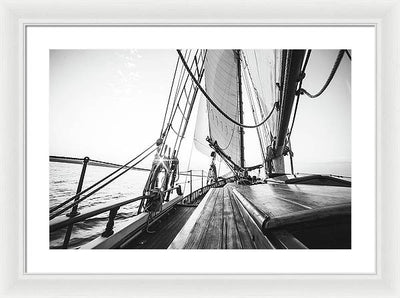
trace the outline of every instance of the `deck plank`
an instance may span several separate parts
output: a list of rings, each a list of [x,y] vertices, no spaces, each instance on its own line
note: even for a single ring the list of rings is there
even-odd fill
[[[198,208],[177,205],[169,212],[172,213],[150,227],[150,230],[157,230],[156,234],[145,233],[127,245],[127,248],[166,248],[170,246],[179,233],[181,234],[179,248],[190,249],[235,249],[274,248],[260,230],[281,226],[283,221],[287,223],[313,220],[313,216],[318,217],[331,215],[326,210],[346,214],[350,212],[351,200],[351,188],[308,185],[269,184],[245,186],[230,184],[220,188],[211,189],[205,199]],[[258,210],[263,220],[268,220],[267,224],[260,225],[247,205],[238,197],[239,193]],[[284,240],[286,248],[294,248],[295,244],[289,237],[280,238]],[[184,224],[192,218],[191,224],[184,232],[180,232]]]
[[[188,237],[187,241],[184,246],[185,249],[197,249],[204,236],[206,233],[214,207],[216,201],[217,195],[220,189],[211,189],[212,192],[208,198],[208,200],[205,205],[201,213],[199,218],[196,222]]]
[[[231,196],[231,200],[230,200],[233,212],[233,216],[234,216],[238,233],[241,243],[242,248],[245,249],[254,249],[255,245],[249,232],[247,228],[236,201]]]
[[[204,237],[200,241],[198,247],[200,249],[222,249],[223,229],[223,218],[224,202],[223,198],[224,192],[224,188],[219,188],[215,195],[215,202],[206,232]]]
[[[241,249],[242,246],[239,234],[237,228],[236,220],[233,209],[231,201],[231,197],[228,189],[224,189],[223,204],[224,202],[224,214],[223,218],[224,222],[224,231],[223,244],[223,248],[230,249]]]

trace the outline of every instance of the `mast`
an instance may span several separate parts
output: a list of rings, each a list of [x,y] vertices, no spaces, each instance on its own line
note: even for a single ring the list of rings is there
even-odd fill
[[[242,125],[244,123],[243,120],[243,109],[242,88],[242,84],[241,69],[240,50],[236,51],[237,60],[237,64],[238,70],[237,68],[238,78],[238,93],[239,113],[239,121]],[[244,131],[243,127],[239,127],[240,143],[240,165],[243,169],[245,167],[244,152]]]
[[[301,68],[305,54],[305,50],[283,50],[283,60],[281,80],[280,105],[280,110],[279,121],[277,129],[277,137],[274,149],[274,156],[273,160],[275,172],[280,173],[284,173],[285,171],[283,158],[287,140],[287,133],[297,86],[298,84],[301,71]]]

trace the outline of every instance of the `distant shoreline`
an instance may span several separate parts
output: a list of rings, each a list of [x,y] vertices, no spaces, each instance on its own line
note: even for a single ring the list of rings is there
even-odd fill
[[[49,156],[49,161],[52,162],[64,163],[73,164],[83,164],[83,158],[79,158],[60,156]],[[95,160],[89,159],[89,161],[88,165],[94,166],[105,167],[114,168],[118,168],[122,167],[122,165],[113,163]],[[137,167],[133,167],[132,170],[146,171],[150,171],[149,169]],[[124,167],[128,168],[128,165]]]

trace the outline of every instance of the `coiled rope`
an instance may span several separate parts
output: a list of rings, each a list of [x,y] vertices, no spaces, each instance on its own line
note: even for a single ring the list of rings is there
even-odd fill
[[[247,128],[256,128],[264,124],[272,115],[276,108],[277,104],[278,103],[275,103],[272,109],[265,119],[263,119],[260,123],[253,125],[249,125],[243,124],[239,122],[232,118],[228,115],[214,102],[203,88],[198,80],[197,80],[187,64],[180,50],[177,50],[179,56],[184,66],[192,80],[203,94],[205,97],[211,104],[214,107],[227,119],[240,127]]]

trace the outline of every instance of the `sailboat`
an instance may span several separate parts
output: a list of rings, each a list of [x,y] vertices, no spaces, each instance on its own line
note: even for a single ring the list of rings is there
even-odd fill
[[[177,59],[160,133],[150,145],[137,156],[123,165],[114,165],[117,169],[89,187],[82,189],[86,168],[91,161],[87,158],[81,160],[82,170],[76,194],[50,209],[50,232],[65,230],[63,248],[68,248],[74,224],[104,213],[108,213],[108,220],[103,233],[79,249],[311,249],[351,249],[351,180],[341,176],[318,174],[299,174],[294,171],[293,160],[294,156],[291,139],[300,98],[319,98],[329,87],[343,59],[352,59],[349,50],[338,50],[335,61],[322,87],[314,95],[302,87],[307,75],[307,66],[313,54],[313,50],[254,50],[254,59],[250,59],[249,50],[233,49],[210,50],[198,49],[194,50],[177,50]],[[134,170],[141,161],[154,157],[141,197],[123,199],[86,209],[80,209],[79,204],[129,171]],[[210,164],[204,185],[184,195],[179,179],[188,176],[193,180],[193,171],[180,171],[180,151],[187,132],[189,121],[196,121],[194,145],[197,150],[209,156]],[[256,130],[260,154],[260,164],[246,164],[245,130]],[[133,203],[138,204],[137,212],[130,220],[115,226],[119,208]],[[216,163],[218,157],[230,171],[224,175],[219,176]],[[246,123],[244,115],[244,101],[250,106],[253,122]],[[199,100],[198,115],[193,115],[194,106]],[[257,172],[263,175],[253,175]]]

